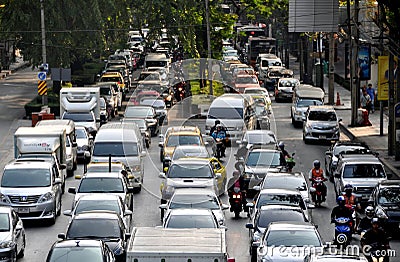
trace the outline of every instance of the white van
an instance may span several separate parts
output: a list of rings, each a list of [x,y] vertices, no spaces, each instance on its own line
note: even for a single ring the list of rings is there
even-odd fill
[[[214,126],[216,120],[220,120],[221,124],[226,128],[229,139],[232,144],[233,141],[235,146],[237,140],[241,139],[244,130],[252,130],[256,128],[257,123],[257,119],[255,113],[254,106],[254,102],[253,98],[249,95],[243,94],[224,94],[213,101],[210,106],[207,114],[206,125],[206,129],[208,133],[213,125]]]
[[[135,187],[140,191],[143,180],[144,172],[144,158],[146,154],[142,136],[139,128],[136,123],[112,122],[103,125],[99,130],[95,138],[92,156],[92,162],[109,162],[110,158],[112,162],[116,161],[124,163],[132,174],[134,178],[130,180],[130,184]]]
[[[283,65],[281,59],[275,55],[271,54],[260,54],[257,58],[256,62],[256,66],[258,69],[259,74],[259,78],[260,80],[264,80],[268,78],[268,74],[270,67],[282,67],[283,69]]]
[[[42,120],[37,122],[36,126],[48,126],[49,128],[54,127],[60,127],[65,129],[66,134],[67,138],[66,143],[66,154],[67,176],[73,176],[74,172],[77,168],[77,144],[76,139],[75,124],[73,120],[52,119],[50,120]]]

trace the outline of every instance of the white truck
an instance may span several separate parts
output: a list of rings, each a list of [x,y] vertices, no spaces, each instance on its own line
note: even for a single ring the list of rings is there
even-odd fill
[[[100,87],[74,87],[72,88],[62,88],[60,91],[60,118],[73,120],[77,126],[82,126],[86,127],[91,135],[95,136],[99,127],[98,123],[100,122]]]
[[[14,158],[22,161],[27,160],[34,160],[34,159],[46,161],[51,161],[55,162],[60,171],[62,183],[62,188],[64,193],[65,186],[67,159],[66,149],[67,139],[65,128],[60,127],[38,126],[36,127],[19,127],[14,134]]]
[[[151,262],[155,261],[174,262],[185,262],[189,261],[196,262],[234,262],[234,258],[228,258],[226,243],[225,229],[202,228],[198,229],[181,229],[153,227],[137,227],[132,230],[130,239],[128,243],[126,254],[126,262]]]

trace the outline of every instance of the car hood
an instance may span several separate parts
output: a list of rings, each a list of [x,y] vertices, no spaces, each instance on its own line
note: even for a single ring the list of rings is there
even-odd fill
[[[81,147],[86,145],[87,147],[88,143],[87,139],[76,139],[76,140],[78,147]]]
[[[321,129],[328,129],[333,128],[338,126],[338,123],[335,121],[307,121],[307,122],[312,128]]]
[[[26,188],[28,187],[20,188],[4,188],[4,187],[0,189],[0,191],[1,193],[7,195],[21,196],[21,197],[25,196],[34,195],[41,195],[51,191],[51,187],[42,187]]]
[[[310,249],[309,245],[308,247],[300,247],[292,246],[284,248],[283,246],[278,246],[280,247],[266,247],[267,251],[265,256],[264,257],[268,261],[276,261],[278,262],[283,261],[298,262],[302,262],[304,261],[304,257],[310,253]],[[313,247],[314,250],[312,252],[320,253],[324,250],[323,249],[319,247]]]
[[[79,200],[82,196],[91,195],[91,196],[97,194],[97,193],[79,193],[75,194],[75,196],[74,203]],[[125,201],[126,195],[125,193],[106,193],[109,194],[118,196],[124,201]],[[104,193],[98,193],[100,196],[104,195]]]
[[[344,185],[349,184],[353,185],[353,187],[375,187],[376,184],[381,181],[386,180],[385,178],[343,178],[343,183]]]
[[[7,241],[8,241],[12,240],[12,236],[11,232],[7,231],[8,232],[0,232],[0,243]]]
[[[197,187],[204,188],[209,187],[207,188],[214,187],[215,183],[215,180],[211,178],[185,178],[168,178],[167,180],[167,184],[168,186],[179,187]]]
[[[253,167],[247,166],[245,168],[245,173],[252,173],[264,177],[267,172],[278,172],[281,170],[281,166],[276,167],[258,166]]]

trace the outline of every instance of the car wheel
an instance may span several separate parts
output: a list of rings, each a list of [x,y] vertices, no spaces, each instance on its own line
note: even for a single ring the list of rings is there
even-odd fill
[[[67,170],[67,175],[68,177],[72,177],[74,174],[74,170]]]
[[[61,197],[60,197],[58,202],[56,212],[56,216],[60,216],[61,214],[62,206]]]
[[[62,189],[61,187],[62,191],[62,195],[63,194],[65,193],[65,180],[63,184],[62,185]]]
[[[24,257],[25,251],[26,242],[25,235],[23,237],[23,245],[20,251],[17,255],[17,258],[21,258]]]
[[[77,159],[76,157],[73,164],[73,169],[74,171],[77,170],[77,164],[78,166]]]
[[[251,248],[250,254],[251,252],[251,262],[256,262],[257,260],[257,248],[255,248],[251,247],[250,250]]]
[[[16,262],[17,260],[17,248],[16,246],[13,252],[12,250],[11,258],[12,259],[8,261]]]

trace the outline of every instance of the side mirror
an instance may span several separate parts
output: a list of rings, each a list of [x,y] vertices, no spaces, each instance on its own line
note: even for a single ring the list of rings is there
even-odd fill
[[[62,182],[61,178],[55,178],[54,183],[55,184],[62,184]]]
[[[164,144],[163,142],[159,142],[158,146],[162,148],[163,148]]]
[[[332,152],[330,151],[326,151],[325,154],[327,156],[332,156]]]
[[[91,153],[89,151],[85,151],[84,153],[84,157],[85,159],[89,159],[91,157]]]
[[[63,215],[68,216],[72,216],[72,211],[70,210],[64,210],[63,213]]]
[[[75,175],[74,178],[77,179],[81,179],[83,177],[80,175]]]
[[[69,188],[68,189],[68,193],[75,194],[76,194],[76,188],[75,187],[71,187]]]
[[[222,204],[221,207],[222,210],[226,210],[229,209],[229,206],[225,204]]]
[[[220,173],[215,173],[215,177],[218,179],[221,179],[222,178],[222,174]]]
[[[15,230],[16,229],[18,231],[22,230],[23,228],[23,224],[21,220],[16,224]]]
[[[253,186],[253,188],[252,189],[256,191],[260,191],[261,189],[261,188],[258,184],[257,186]]]
[[[166,176],[164,172],[160,172],[159,174],[159,178],[166,179]]]
[[[254,208],[254,203],[248,203],[247,202],[246,207],[253,208]]]
[[[67,165],[66,167],[66,164],[60,164],[59,166],[60,170],[62,170],[66,169]]]
[[[310,203],[307,203],[307,208],[310,209],[314,209],[315,207],[315,205]]]
[[[335,173],[334,176],[336,178],[340,178],[340,173]]]
[[[72,147],[77,147],[77,145],[78,147],[77,142],[72,142]]]
[[[130,210],[128,208],[126,211],[125,209],[124,216],[130,216],[134,213]]]
[[[249,229],[254,229],[254,225],[251,223],[246,223],[245,227]]]
[[[160,207],[159,208],[162,210],[166,210],[167,208],[167,204],[162,204],[158,206]]]
[[[127,193],[135,193],[135,191],[134,187],[132,187],[128,186],[127,191]]]
[[[60,239],[65,240],[66,239],[66,235],[63,233],[59,233],[57,237]]]

